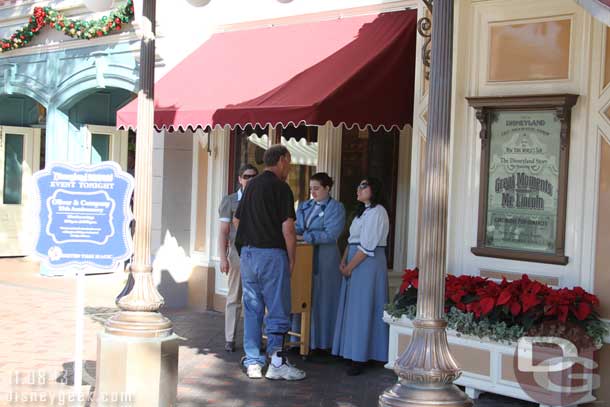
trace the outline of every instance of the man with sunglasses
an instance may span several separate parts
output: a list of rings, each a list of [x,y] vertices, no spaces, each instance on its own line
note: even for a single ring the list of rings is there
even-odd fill
[[[235,245],[236,230],[232,222],[233,218],[243,194],[244,189],[250,180],[258,175],[258,169],[250,164],[245,164],[240,167],[238,176],[239,188],[235,193],[225,196],[222,201],[219,208],[220,222],[218,244],[220,260],[220,271],[228,276],[228,292],[226,300],[225,315],[225,337],[226,341],[225,348],[227,352],[235,352],[235,336],[238,322],[240,318],[242,292],[240,270],[240,260]]]

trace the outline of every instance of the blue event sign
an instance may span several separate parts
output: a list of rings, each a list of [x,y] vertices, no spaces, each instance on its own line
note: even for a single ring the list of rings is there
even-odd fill
[[[130,174],[123,171],[116,162],[104,162],[96,165],[74,165],[59,163],[54,163],[34,175],[38,205],[38,236],[36,240],[35,253],[52,268],[90,267],[105,269],[113,269],[118,262],[128,259],[132,252],[132,239],[129,226],[133,217],[130,206],[130,202],[134,187],[134,179]]]

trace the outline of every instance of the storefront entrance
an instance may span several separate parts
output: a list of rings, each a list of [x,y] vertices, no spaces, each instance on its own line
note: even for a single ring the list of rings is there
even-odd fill
[[[384,196],[382,202],[388,213],[390,220],[390,231],[386,255],[388,260],[388,267],[392,269],[394,249],[397,189],[399,150],[399,130],[386,131],[382,129],[377,131],[367,130],[360,130],[355,127],[349,130],[344,129],[342,139],[341,164],[341,184],[340,198],[346,209],[347,218],[346,233],[349,228],[349,225],[354,216],[358,206],[356,199],[356,187],[363,178],[367,176],[378,178],[382,183]],[[342,245],[346,245],[346,240],[343,240]]]
[[[120,164],[123,169],[127,170],[129,143],[128,131],[116,130],[116,111],[133,98],[134,94],[124,89],[109,88],[84,94],[74,99],[65,110],[69,118],[70,124],[70,131],[75,138],[80,138],[84,154],[81,159],[84,163],[95,164],[105,161],[114,161]],[[135,152],[135,143],[131,147]]]
[[[375,131],[367,129],[363,130],[355,128],[342,130],[342,142],[341,151],[337,151],[333,159],[341,162],[339,189],[331,192],[332,196],[341,201],[346,209],[347,219],[344,233],[339,243],[342,250],[346,245],[349,227],[357,209],[356,187],[363,177],[369,176],[381,179],[383,186],[383,203],[389,214],[391,228],[387,247],[388,266],[391,270],[393,262],[398,181],[399,175],[404,178],[406,174],[398,174],[399,152],[399,130],[386,131],[382,129]],[[319,142],[318,141],[318,126],[308,126],[302,125],[297,127],[291,126],[273,129],[248,126],[244,129],[237,128],[231,132],[231,161],[229,179],[229,193],[234,192],[237,185],[237,176],[240,165],[252,164],[262,171],[264,167],[262,158],[265,151],[270,145],[280,143],[287,146],[292,155],[292,168],[287,181],[293,192],[295,200],[295,208],[301,202],[310,199],[309,188],[309,178],[317,171]]]
[[[27,211],[32,203],[32,174],[37,171],[44,162],[44,129],[39,122],[44,122],[46,113],[45,108],[34,100],[25,96],[14,95],[0,97],[0,153],[0,256],[20,256],[28,253],[28,243],[31,242],[29,230]]]

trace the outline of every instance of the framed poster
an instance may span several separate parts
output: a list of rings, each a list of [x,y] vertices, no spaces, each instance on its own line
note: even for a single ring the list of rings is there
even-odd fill
[[[577,94],[553,95],[467,98],[471,106],[475,108],[477,118],[481,125],[481,149],[480,186],[477,246],[470,249],[474,255],[565,265],[569,262],[565,252],[565,230],[571,109],[577,101]]]

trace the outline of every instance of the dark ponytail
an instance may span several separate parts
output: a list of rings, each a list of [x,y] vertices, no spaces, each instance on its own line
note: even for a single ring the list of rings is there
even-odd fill
[[[382,203],[383,198],[382,195],[382,184],[380,180],[376,178],[372,177],[364,177],[361,182],[367,182],[371,190],[371,203],[370,207],[372,208]],[[359,202],[356,214],[356,217],[360,217],[366,209],[364,202]]]

